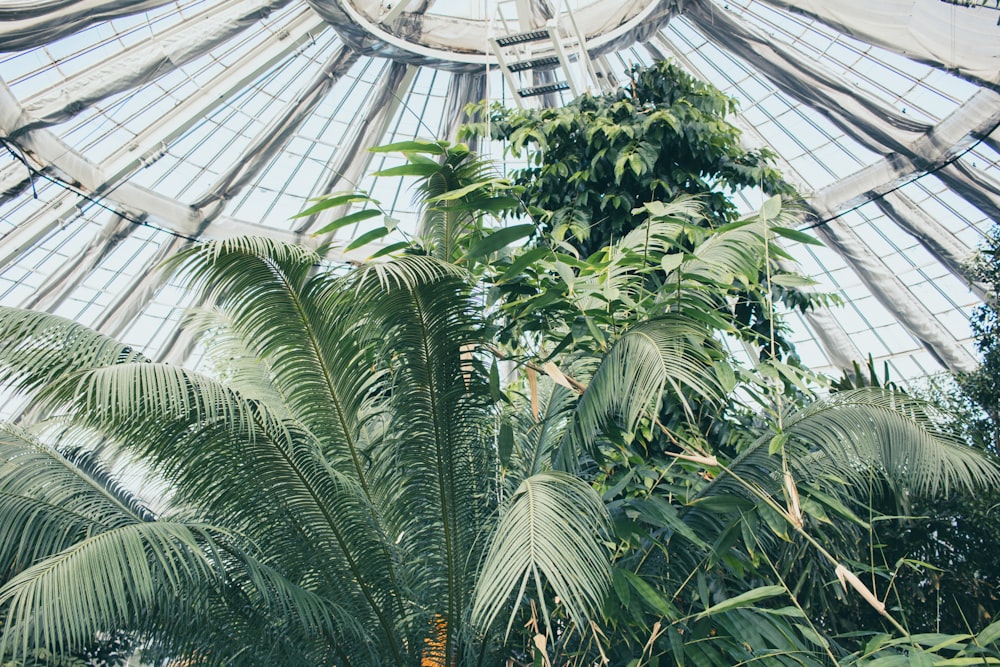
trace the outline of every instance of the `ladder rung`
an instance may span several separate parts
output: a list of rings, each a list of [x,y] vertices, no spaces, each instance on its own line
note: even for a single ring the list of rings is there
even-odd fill
[[[548,39],[549,35],[548,30],[537,30],[528,32],[511,34],[496,38],[496,41],[499,46],[504,47],[530,42]]]
[[[564,81],[560,81],[517,90],[519,96],[523,98],[551,93],[569,89],[569,84]]]
[[[551,68],[559,64],[559,60],[557,56],[546,56],[512,63],[508,67],[511,72],[520,72],[525,70]]]

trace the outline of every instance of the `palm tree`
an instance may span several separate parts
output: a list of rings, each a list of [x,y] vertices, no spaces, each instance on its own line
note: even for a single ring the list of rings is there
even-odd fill
[[[426,233],[412,255],[342,273],[323,270],[320,252],[254,238],[199,244],[172,261],[214,307],[193,317],[215,364],[206,373],[152,362],[130,348],[69,321],[31,311],[0,310],[0,382],[31,396],[41,423],[0,429],[0,610],[4,620],[0,653],[71,652],[109,630],[124,631],[143,643],[147,657],[184,657],[197,664],[490,665],[521,657],[589,664],[607,654],[617,665],[665,654],[681,664],[727,664],[766,657],[778,664],[822,664],[846,655],[805,612],[808,601],[776,560],[796,538],[799,557],[860,590],[865,587],[841,561],[842,527],[857,519],[848,506],[878,477],[904,489],[969,488],[999,480],[996,468],[934,430],[927,406],[888,391],[863,391],[805,404],[792,402],[771,377],[804,378],[775,359],[755,371],[737,368],[719,338],[742,334],[725,308],[732,295],[770,280],[777,202],[767,204],[764,216],[714,230],[703,229],[693,202],[649,205],[650,220],[590,258],[575,260],[545,246],[504,254],[505,245],[530,233],[531,225],[490,230],[482,212],[514,207],[517,198],[466,149],[441,142],[411,142],[405,172],[425,177]],[[730,410],[736,386],[772,411],[728,435],[739,455],[726,456],[706,416]],[[500,290],[521,279],[519,270],[530,275],[492,310],[482,308],[479,275]],[[155,498],[117,480],[117,472],[139,468],[154,479]],[[498,385],[497,356],[519,363],[524,372],[507,387]],[[368,198],[336,196],[316,207]]]
[[[515,591],[553,591],[562,610],[582,626],[595,615],[607,587],[606,511],[590,487],[572,476],[548,471],[525,478],[513,494],[504,496],[496,477],[495,411],[483,365],[484,328],[470,301],[468,283],[454,268],[426,257],[412,257],[338,277],[319,269],[315,252],[259,239],[242,239],[195,246],[173,262],[218,305],[201,323],[212,322],[214,347],[228,359],[224,373],[212,375],[149,361],[136,351],[74,323],[45,314],[7,309],[0,316],[0,376],[16,390],[29,393],[50,419],[35,428],[4,427],[0,439],[0,570],[8,581],[0,592],[5,618],[2,648],[16,656],[40,647],[59,654],[71,651],[101,632],[123,628],[149,644],[149,655],[187,656],[200,664],[492,664],[502,660],[506,617],[495,623]],[[164,493],[158,498],[138,498],[99,462],[129,457],[157,480]]]

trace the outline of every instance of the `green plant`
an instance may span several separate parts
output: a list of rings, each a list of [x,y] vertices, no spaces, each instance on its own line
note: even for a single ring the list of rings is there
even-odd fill
[[[820,400],[810,396],[812,375],[772,353],[749,368],[738,364],[719,339],[740,329],[733,305],[753,291],[769,314],[762,344],[774,350],[773,286],[798,280],[777,267],[775,236],[804,240],[783,225],[781,201],[771,198],[758,215],[713,228],[692,200],[643,206],[644,219],[623,237],[583,259],[548,245],[511,250],[536,227],[490,228],[487,213],[515,208],[519,191],[487,173],[467,148],[442,142],[410,142],[405,172],[425,178],[426,234],[394,259],[342,272],[325,272],[320,253],[253,237],[192,246],[172,262],[215,307],[191,320],[210,336],[215,375],[163,365],[79,325],[44,314],[6,309],[0,313],[0,381],[32,397],[37,425],[0,429],[0,546],[2,651],[71,653],[110,627],[125,631],[145,646],[146,657],[184,657],[196,664],[506,664],[511,660],[543,663],[686,664],[823,664],[948,651],[947,661],[995,654],[966,637],[928,646],[909,634],[845,557],[849,524],[865,524],[850,508],[875,478],[906,493],[975,488],[1000,479],[992,463],[942,433],[929,406],[886,388],[861,389]],[[781,556],[791,553],[812,566],[812,582],[840,581],[844,595],[861,595],[895,635],[877,635],[861,653],[839,641],[810,609],[813,590],[791,580]],[[163,497],[144,500],[117,482],[109,463],[130,458],[159,482]],[[332,195],[313,209],[349,201],[372,204],[365,194]],[[514,376],[501,383],[500,365],[514,365]],[[979,643],[996,641],[987,627]]]
[[[734,189],[757,186],[768,194],[794,194],[771,165],[770,151],[749,151],[740,146],[740,132],[725,119],[737,103],[710,85],[700,82],[669,61],[660,61],[648,67],[633,66],[629,82],[618,91],[600,96],[584,95],[562,107],[516,110],[497,105],[475,109],[481,115],[489,114],[489,130],[494,138],[505,142],[511,155],[527,157],[528,164],[511,175],[513,183],[524,188],[522,200],[539,220],[548,237],[574,245],[585,258],[642,224],[649,214],[632,212],[650,202],[670,202],[685,194],[701,196],[708,220],[716,227],[737,220],[738,212],[729,196]],[[466,134],[482,137],[487,130],[485,120],[465,127]]]
[[[545,471],[525,478],[511,495],[496,485],[495,411],[482,361],[484,330],[460,273],[430,258],[413,257],[337,276],[316,269],[318,254],[256,238],[197,245],[173,261],[196,286],[203,285],[219,309],[209,317],[228,375],[221,379],[147,360],[141,354],[71,322],[36,312],[4,310],[0,319],[0,376],[54,418],[31,432],[8,425],[0,438],[0,569],[12,574],[0,593],[6,619],[2,647],[18,656],[37,646],[59,653],[73,650],[103,629],[122,628],[152,643],[146,654],[183,656],[204,664],[413,664],[440,652],[440,664],[501,662],[507,614],[499,614],[514,587],[539,592],[544,581],[559,598],[561,613],[582,625],[594,615],[608,584],[603,507],[590,487],[568,475]],[[116,483],[111,472],[69,454],[79,446],[98,456],[129,456],[158,479],[166,497],[141,500]]]

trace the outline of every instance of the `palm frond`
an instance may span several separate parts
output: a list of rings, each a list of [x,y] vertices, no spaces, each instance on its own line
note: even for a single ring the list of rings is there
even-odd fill
[[[764,223],[752,220],[746,220],[739,226],[710,234],[692,250],[690,258],[681,263],[677,270],[682,278],[728,286],[735,280],[745,286],[756,280],[763,263]],[[672,276],[668,276],[667,283],[673,283]]]
[[[218,540],[225,532],[208,525],[153,522],[124,525],[89,537],[15,575],[0,590],[0,609],[6,609],[5,633],[0,638],[0,655],[6,649],[24,655],[30,647],[44,647],[58,655],[73,650],[102,630],[123,626],[130,627],[141,624],[143,611],[150,607],[171,608],[180,614],[182,593],[202,587],[218,588],[224,575]]]
[[[447,278],[467,278],[469,272],[455,265],[430,256],[410,255],[397,258],[390,262],[374,263],[360,267],[345,278],[346,286],[343,291],[350,298],[361,298],[367,295],[374,295],[376,299],[383,293],[388,293],[398,289],[414,289],[421,285],[429,284]]]
[[[350,470],[361,486],[367,490],[366,467],[356,442],[360,426],[359,415],[367,414],[366,406],[380,377],[369,364],[366,347],[371,342],[359,331],[360,323],[338,307],[348,286],[326,274],[315,274],[314,267],[319,258],[311,251],[262,239],[245,239],[241,242],[223,241],[201,245],[182,254],[173,263],[196,283],[216,295],[230,326],[253,355],[269,365],[274,385],[291,413],[322,443],[324,454],[343,472]]]
[[[386,519],[400,531],[400,548],[410,555],[412,565],[420,565],[422,576],[413,578],[422,598],[446,620],[445,646],[450,658],[456,646],[453,635],[462,625],[474,574],[475,555],[483,546],[476,541],[489,513],[489,480],[496,465],[488,430],[492,420],[485,374],[476,359],[482,340],[481,317],[473,308],[465,281],[447,277],[425,284],[390,285],[382,294],[370,294],[371,321],[387,353],[383,360],[391,370],[388,402],[393,419],[387,430],[391,435],[376,458],[388,468],[384,480],[393,488],[395,501]]]
[[[69,405],[75,423],[99,430],[123,444],[172,484],[180,501],[195,503],[206,514],[248,533],[255,541],[278,548],[284,570],[299,573],[311,571],[319,560],[330,565],[322,570],[322,587],[337,602],[353,599],[359,614],[372,613],[371,622],[382,624],[387,641],[396,641],[396,629],[388,627],[387,610],[399,605],[399,591],[392,572],[392,559],[386,552],[388,541],[358,481],[331,467],[313,438],[298,424],[276,418],[264,406],[248,400],[214,380],[179,367],[150,363],[120,365],[77,374],[52,387],[48,393],[57,404]]]
[[[1000,469],[981,452],[969,447],[938,427],[933,406],[921,400],[885,388],[863,388],[845,392],[839,392],[785,416],[783,433],[787,435],[785,450],[796,479],[813,480],[824,475],[849,481],[855,489],[866,490],[874,476],[899,491],[928,495],[956,491],[970,492],[1000,482]],[[776,486],[775,472],[780,466],[780,457],[768,454],[769,444],[778,432],[769,429],[757,438],[729,467],[735,473],[766,488]],[[741,485],[724,472],[699,495],[718,493],[724,488],[734,491]]]
[[[153,514],[113,480],[98,462],[79,454],[68,458],[35,440],[30,434],[14,426],[0,424],[0,580],[15,567],[23,567],[68,547],[78,540],[117,527],[152,520]]]
[[[538,391],[537,400],[539,411],[537,419],[532,413],[530,397],[519,397],[515,402],[513,419],[514,429],[514,444],[510,464],[507,468],[505,482],[508,489],[516,489],[523,479],[549,469],[551,461],[565,434],[576,398],[575,392],[545,377],[538,379]]]
[[[417,187],[417,199],[423,210],[423,214],[418,234],[434,256],[445,261],[453,261],[458,258],[459,240],[462,236],[470,233],[481,232],[483,212],[488,210],[499,200],[493,186],[499,176],[491,162],[480,157],[461,144],[445,148],[440,169],[421,180]],[[460,197],[443,199],[442,197],[463,190],[467,191]]]
[[[545,599],[544,584],[548,584],[578,628],[587,628],[597,614],[611,583],[609,553],[604,541],[610,527],[610,521],[601,499],[591,487],[569,474],[549,471],[526,478],[504,508],[480,571],[472,613],[472,623],[485,631],[490,627],[515,594],[515,607],[506,623],[508,634],[517,612],[517,605],[529,584],[533,585],[547,625],[550,621],[549,607]]]
[[[274,384],[274,375],[271,362],[257,356],[239,332],[236,325],[226,312],[217,307],[192,309],[186,313],[182,326],[193,334],[205,348],[205,357],[209,365],[209,373],[216,376],[228,386],[249,399],[266,404],[272,411],[281,412],[285,407],[285,399]]]
[[[112,364],[139,362],[147,360],[139,352],[113,339],[67,319],[41,312],[5,307],[0,307],[0,384],[5,384],[17,391],[31,394],[55,381],[79,371]]]
[[[560,458],[562,465],[573,465],[579,447],[597,457],[594,447],[596,433],[612,419],[621,419],[627,431],[633,431],[641,419],[658,414],[665,392],[688,410],[688,396],[693,395],[710,403],[719,403],[724,393],[712,366],[713,356],[717,356],[717,345],[702,322],[678,313],[669,313],[664,316],[641,323],[625,332],[613,345],[602,361],[577,406],[572,427],[565,438]]]
[[[785,430],[801,450],[822,451],[838,474],[866,485],[873,470],[898,490],[927,495],[947,494],[953,492],[973,492],[1000,482],[1000,469],[980,451],[970,447],[940,427],[941,417],[934,406],[926,402],[889,389],[865,388],[832,394],[785,419]]]

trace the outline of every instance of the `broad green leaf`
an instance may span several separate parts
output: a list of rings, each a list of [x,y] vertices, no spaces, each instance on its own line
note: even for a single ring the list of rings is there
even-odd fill
[[[498,436],[498,455],[502,464],[506,466],[510,465],[511,457],[515,442],[514,434],[512,425],[509,422],[505,421],[501,424]]]
[[[685,254],[682,252],[673,253],[664,255],[661,260],[661,268],[666,273],[670,273],[679,267],[685,258]]]
[[[960,646],[965,642],[973,638],[973,635],[963,634],[944,635],[936,644],[928,648],[928,653],[937,653],[946,648],[958,645]]]
[[[707,543],[698,536],[681,518],[674,506],[659,496],[653,495],[647,498],[630,500],[627,506],[638,513],[638,518],[653,526],[668,528],[683,536],[696,545],[707,548]]]
[[[508,185],[507,179],[499,178],[492,178],[452,190],[446,192],[432,199],[433,202],[451,201],[459,199],[471,193],[492,185]]]
[[[623,607],[628,608],[630,605],[631,594],[630,593],[631,588],[626,574],[627,570],[616,567],[612,571],[612,584],[619,601]]]
[[[879,633],[874,636],[865,644],[864,653],[866,655],[871,655],[885,646],[888,641],[892,639],[891,635],[884,633]]]
[[[382,215],[381,211],[377,209],[364,209],[337,219],[315,232],[313,236],[325,234],[361,221]]]
[[[869,662],[864,663],[865,667],[910,667],[909,656],[899,655],[891,655],[887,656],[879,657]]]
[[[816,631],[813,627],[805,624],[795,623],[795,626],[806,639],[820,647],[825,649],[829,648],[829,643],[827,639]]]
[[[773,220],[780,214],[782,205],[781,198],[779,195],[775,195],[766,200],[762,205],[760,211],[761,217],[767,220]]]
[[[427,153],[437,155],[445,154],[447,142],[416,140],[400,142],[369,148],[369,152],[378,153],[403,152],[404,153]]]
[[[534,248],[518,256],[497,280],[498,284],[504,282],[521,274],[526,267],[548,255],[551,251],[546,248],[541,247]]]
[[[402,241],[383,247],[369,257],[369,259],[374,259],[388,255],[392,253],[409,247],[409,242]]]
[[[845,518],[861,527],[866,529],[870,528],[869,524],[861,519],[837,498],[817,490],[810,488],[809,493],[809,497],[825,506],[841,517]]]
[[[625,578],[636,592],[644,603],[650,610],[659,615],[668,618],[676,618],[680,615],[668,599],[654,588],[642,578],[628,570],[620,570]]]
[[[721,613],[738,608],[751,606],[758,602],[787,594],[786,589],[782,586],[763,586],[751,590],[726,600],[710,607],[698,615],[699,618]]]
[[[758,506],[757,511],[774,534],[786,541],[790,540],[788,533],[788,521],[780,514],[769,506],[762,504]]]
[[[464,258],[475,258],[487,256],[505,247],[518,240],[530,236],[536,229],[533,224],[522,224],[500,229],[476,242],[466,254]]]
[[[1000,640],[1000,621],[995,621],[982,630],[977,636],[975,641],[984,647]]]
[[[774,455],[780,453],[783,449],[789,438],[789,433],[778,433],[770,441],[768,448],[769,455]]]
[[[554,268],[564,282],[569,286],[571,291],[576,279],[576,277],[569,265],[560,261],[556,261],[554,264]]]
[[[719,495],[715,496],[706,496],[689,503],[689,506],[696,507],[709,511],[721,513],[738,512],[743,512],[751,509],[755,506],[751,501],[737,496],[728,496]]]
[[[926,652],[918,650],[911,650],[908,655],[910,667],[933,667],[942,663],[939,662],[939,657]]]
[[[441,171],[441,166],[436,162],[432,164],[422,163],[413,163],[401,165],[376,172],[372,175],[380,177],[413,176],[426,177]]]
[[[306,217],[328,209],[351,203],[360,202],[377,202],[368,196],[358,193],[351,193],[325,198],[318,198],[318,203],[293,216],[292,219]]]
[[[802,275],[790,273],[783,273],[771,276],[770,280],[772,284],[787,287],[803,287],[816,285],[817,281]]]
[[[822,505],[816,501],[808,497],[802,497],[799,499],[803,513],[813,517],[817,520],[827,524],[833,525],[832,521]]]
[[[777,609],[763,608],[759,611],[770,615],[781,616],[793,618],[805,618],[806,614],[799,608],[791,605]]]
[[[795,229],[784,227],[773,227],[772,230],[775,234],[796,242],[811,245],[824,246],[823,242],[810,235]]]
[[[377,227],[363,234],[352,242],[345,250],[348,251],[354,250],[385,236],[390,232],[384,227]]]
[[[494,359],[490,367],[489,374],[489,387],[491,398],[495,401],[499,401],[500,389],[500,385],[499,368],[497,359]]]

